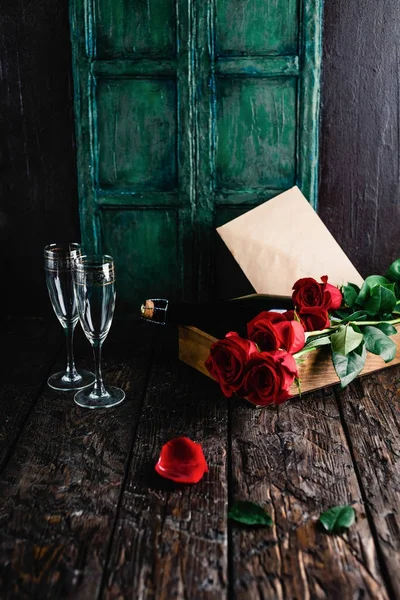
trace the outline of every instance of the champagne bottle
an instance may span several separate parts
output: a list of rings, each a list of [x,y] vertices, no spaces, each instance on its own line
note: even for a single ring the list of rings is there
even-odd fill
[[[246,296],[225,300],[196,304],[173,302],[166,299],[153,298],[145,300],[141,307],[141,318],[157,324],[173,323],[196,326],[212,333],[220,326],[224,326],[226,331],[245,327],[247,322],[263,311],[274,310],[288,310],[293,309],[293,302],[291,296],[278,296],[262,294],[251,294]]]

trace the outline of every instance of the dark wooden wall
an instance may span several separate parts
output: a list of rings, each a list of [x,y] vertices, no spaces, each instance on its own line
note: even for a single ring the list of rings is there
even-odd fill
[[[44,280],[43,263],[43,247],[49,242],[79,238],[79,228],[72,105],[71,51],[69,37],[68,0],[56,2],[49,0],[0,0],[0,234],[1,254],[4,260],[1,295],[9,311],[31,315],[51,311]]]
[[[68,0],[2,0],[0,10],[0,246],[3,270],[0,298],[2,311],[35,315],[49,312],[49,303],[44,283],[42,253],[44,244],[56,240],[79,239],[79,229],[72,104],[71,61],[68,22]],[[364,275],[383,271],[391,260],[400,256],[399,159],[400,126],[399,117],[399,55],[400,5],[398,0],[326,0],[325,5],[321,149],[320,215],[354,263]]]
[[[319,214],[345,251],[363,275],[384,272],[389,263],[400,256],[400,171],[400,3],[396,0],[325,0],[323,75],[319,203]]]

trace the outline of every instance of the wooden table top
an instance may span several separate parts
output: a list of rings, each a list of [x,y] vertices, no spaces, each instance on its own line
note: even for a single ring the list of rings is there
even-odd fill
[[[37,320],[7,322],[1,329],[0,430],[0,598],[149,599],[333,599],[400,599],[400,367],[395,366],[358,380],[342,392],[332,388],[305,395],[278,408],[254,409],[242,400],[225,400],[216,384],[177,359],[177,329],[144,323],[115,321],[103,348],[103,371],[105,382],[120,386],[127,392],[124,403],[112,409],[92,411],[75,406],[72,393],[59,393],[46,386],[47,376],[63,365],[65,355],[62,330],[53,318],[48,324]],[[201,443],[210,469],[198,485],[182,486],[160,478],[153,470],[163,443],[182,434]],[[275,523],[271,528],[248,528],[227,520],[228,506],[238,499],[263,503]],[[331,506],[353,504],[357,521],[345,534],[327,535],[316,524],[320,513]],[[91,349],[79,329],[75,340],[77,367],[92,368]]]

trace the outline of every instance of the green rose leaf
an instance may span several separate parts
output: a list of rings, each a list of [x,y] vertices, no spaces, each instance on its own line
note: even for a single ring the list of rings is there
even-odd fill
[[[351,325],[341,325],[339,328],[331,337],[332,350],[336,353],[341,354],[345,356],[358,347],[361,343],[363,339],[363,335],[355,331]]]
[[[353,507],[344,505],[345,506],[335,506],[324,512],[320,516],[319,521],[328,532],[337,533],[350,527],[355,521],[355,511]]]
[[[366,320],[368,316],[367,314],[364,310],[360,310],[360,311],[353,312],[349,314],[342,318],[342,322],[345,323],[349,321],[359,321]]]
[[[379,355],[385,362],[389,362],[395,358],[397,349],[396,345],[385,333],[376,327],[372,326],[366,326],[364,329],[364,339],[367,350],[374,354]]]
[[[374,315],[387,313],[391,313],[396,306],[397,300],[393,289],[392,288],[393,283],[390,287],[385,285],[376,285],[371,289],[369,298],[365,302],[364,307],[366,312],[370,315]]]
[[[377,328],[388,336],[393,335],[397,333],[397,329],[392,325],[389,323],[379,323],[373,326]]]
[[[326,335],[318,336],[313,336],[307,339],[305,346],[307,348],[315,348],[320,346],[327,345],[331,343],[329,335],[324,334]]]
[[[335,370],[340,380],[341,388],[345,387],[358,376],[364,367],[366,358],[366,350],[365,343],[363,342],[354,350],[346,355],[332,351],[332,359]]]
[[[273,521],[263,507],[251,501],[236,501],[232,506],[228,513],[228,518],[247,525],[260,525],[269,526],[273,525]]]
[[[365,279],[358,296],[356,302],[356,304],[363,306],[365,302],[370,295],[372,288],[377,285],[381,285],[390,284],[389,280],[382,276],[376,275],[372,275]]]
[[[398,259],[392,263],[389,267],[385,274],[385,275],[389,280],[394,281],[400,281],[400,259]]]
[[[350,307],[353,307],[357,299],[360,292],[360,288],[356,285],[351,283],[346,284],[348,285],[343,286],[342,291],[344,300],[346,305]]]

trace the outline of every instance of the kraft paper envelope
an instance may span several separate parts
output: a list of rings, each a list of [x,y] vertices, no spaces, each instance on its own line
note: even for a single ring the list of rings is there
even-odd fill
[[[363,279],[301,192],[296,186],[216,229],[257,293],[263,293],[277,295],[291,295],[294,282],[303,277],[312,277],[319,281],[321,276],[327,275],[331,284],[338,286],[351,282],[361,286]]]

